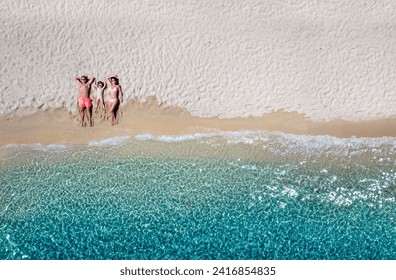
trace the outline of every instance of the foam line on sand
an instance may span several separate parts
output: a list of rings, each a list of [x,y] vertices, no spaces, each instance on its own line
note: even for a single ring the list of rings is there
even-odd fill
[[[131,101],[122,108],[122,114],[116,126],[110,126],[108,120],[99,119],[99,114],[94,115],[94,127],[80,127],[77,114],[70,113],[65,109],[60,109],[45,111],[40,110],[35,113],[18,116],[9,115],[0,119],[0,146],[11,144],[32,144],[39,143],[43,145],[56,144],[83,144],[99,142],[112,137],[146,135],[158,136],[165,135],[192,135],[198,133],[210,133],[216,131],[230,131],[251,130],[278,131],[291,134],[306,135],[328,135],[341,138],[354,137],[373,137],[396,136],[396,119],[385,119],[370,121],[355,122],[340,120],[335,120],[324,122],[313,121],[301,114],[279,111],[259,117],[235,118],[226,119],[216,118],[201,118],[193,116],[184,109],[176,107],[170,107],[163,104],[159,105],[155,98],[151,98],[144,103],[137,101]]]

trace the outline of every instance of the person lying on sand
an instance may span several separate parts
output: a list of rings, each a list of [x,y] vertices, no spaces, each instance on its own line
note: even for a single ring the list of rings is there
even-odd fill
[[[93,77],[82,76],[80,77],[75,77],[75,81],[78,83],[79,87],[79,94],[77,102],[78,110],[79,108],[80,119],[80,123],[82,126],[86,126],[86,124],[84,120],[84,114],[86,111],[87,118],[90,125],[91,126],[93,126],[92,115],[92,102],[89,96],[92,82],[96,79]]]
[[[108,101],[108,109],[110,116],[110,124],[113,125],[116,123],[116,112],[119,106],[119,104],[123,102],[123,93],[120,85],[119,84],[119,80],[117,76],[109,76],[111,77],[106,76],[106,81],[107,79],[110,83],[110,97]]]
[[[104,95],[104,91],[107,85],[107,83],[106,82],[104,83],[101,81],[97,81],[99,82],[95,82],[94,85],[96,89],[96,95],[95,106],[96,104],[95,110],[95,114],[97,111],[99,106],[99,102],[103,111],[104,112],[105,112]],[[106,81],[106,79],[104,80]]]

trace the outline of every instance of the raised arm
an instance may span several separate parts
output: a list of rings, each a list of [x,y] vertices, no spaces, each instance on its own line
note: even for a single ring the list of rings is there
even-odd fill
[[[74,79],[78,84],[82,84],[81,83],[80,77],[74,77]]]
[[[88,82],[87,82],[89,85],[92,84],[95,79],[94,77],[90,76],[88,78]]]
[[[117,79],[118,79],[118,75],[107,75],[106,78],[109,82],[111,82],[111,78],[113,78],[113,77]]]

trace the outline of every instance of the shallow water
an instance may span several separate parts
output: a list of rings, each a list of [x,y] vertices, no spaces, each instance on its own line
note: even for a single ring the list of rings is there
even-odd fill
[[[169,136],[155,137],[148,135],[115,138],[80,146],[10,146],[0,150],[0,259],[396,259],[396,138],[364,139],[340,139],[322,136],[299,136],[276,133],[245,131],[246,132],[198,134],[174,137]]]

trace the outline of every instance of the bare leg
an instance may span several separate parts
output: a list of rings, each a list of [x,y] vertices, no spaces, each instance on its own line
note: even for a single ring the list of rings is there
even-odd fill
[[[93,107],[91,106],[89,107],[87,107],[87,112],[86,110],[87,114],[87,117],[89,124],[92,128],[93,124],[92,117],[92,109]]]
[[[108,120],[110,118],[109,113],[110,115],[110,111],[112,104],[109,100],[108,102],[108,106],[106,114]]]
[[[80,124],[81,126],[85,126],[86,125],[84,119],[84,113],[85,107],[78,106],[80,117]]]
[[[96,113],[98,109],[99,105],[99,99],[96,98],[95,101],[96,106],[95,107],[95,111],[94,112]]]
[[[101,100],[102,104],[101,103],[103,111],[105,111],[105,104],[103,99]]]
[[[105,119],[106,117],[106,107],[103,99],[101,99],[101,103],[102,111],[100,117],[101,119]]]
[[[110,124],[113,125],[115,124],[116,118],[115,113],[115,109],[118,103],[118,100],[114,102],[109,102],[109,105],[110,109],[109,107],[110,119]]]

